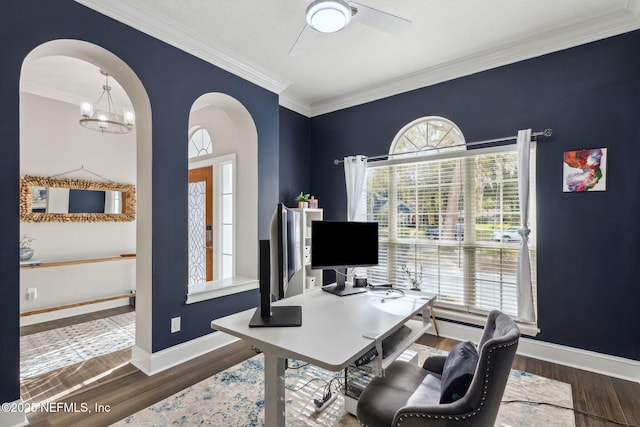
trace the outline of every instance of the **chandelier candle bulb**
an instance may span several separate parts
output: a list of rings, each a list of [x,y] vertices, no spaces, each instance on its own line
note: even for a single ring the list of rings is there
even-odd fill
[[[93,113],[93,109],[91,104],[87,102],[83,102],[81,106],[81,115],[84,117],[89,117]]]
[[[109,84],[109,75],[105,70],[100,70],[100,73],[105,76],[106,82],[102,87],[103,91],[94,106],[87,102],[81,104],[81,118],[79,121],[80,125],[88,129],[103,133],[124,134],[131,132],[134,126],[134,115],[132,111],[124,110],[122,115],[118,114],[116,106],[112,99],[111,92],[112,87]]]

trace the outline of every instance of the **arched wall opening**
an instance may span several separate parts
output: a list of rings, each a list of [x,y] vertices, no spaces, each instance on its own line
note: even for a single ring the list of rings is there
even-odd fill
[[[234,276],[257,278],[258,242],[258,135],[255,123],[247,108],[238,100],[226,94],[220,93],[208,93],[201,96],[193,103],[189,118],[189,130],[198,127],[205,128],[211,136],[213,148],[212,159],[235,154],[236,166],[235,177],[236,181],[234,194],[235,202],[234,216],[235,224],[234,246],[235,260]],[[189,168],[199,167],[212,163],[206,157],[190,161]]]
[[[35,48],[24,58],[23,67],[31,61],[50,56],[65,56],[79,59],[92,64],[108,72],[122,86],[132,103],[136,116],[135,136],[136,142],[136,184],[137,188],[136,243],[136,346],[150,352],[152,348],[152,276],[151,272],[152,258],[152,204],[152,135],[151,106],[146,90],[135,72],[123,61],[112,53],[97,45],[79,40],[62,39],[47,42]]]

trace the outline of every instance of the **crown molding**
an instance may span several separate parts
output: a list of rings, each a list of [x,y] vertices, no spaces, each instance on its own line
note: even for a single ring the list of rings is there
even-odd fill
[[[543,36],[537,35],[516,40],[505,44],[498,48],[493,48],[456,60],[390,80],[364,89],[311,104],[309,118],[381,99],[446,81],[529,59],[639,29],[640,25],[640,0],[628,0],[625,8],[615,12],[572,23],[560,29],[545,32]]]
[[[359,105],[469,75],[602,39],[640,28],[640,0],[628,0],[623,8],[613,12],[569,23],[561,29],[547,31],[543,34],[524,38],[462,58],[400,77],[380,82],[376,85],[313,103],[286,93],[291,83],[282,77],[260,69],[245,59],[226,51],[212,40],[206,40],[188,28],[170,21],[159,13],[140,9],[130,2],[111,2],[107,0],[74,0],[79,3],[165,42],[279,95],[279,104],[307,117],[312,117]]]
[[[79,106],[84,102],[86,102],[86,97],[82,97],[76,96],[69,92],[61,90],[55,88],[39,82],[29,82],[25,80],[22,80],[20,86],[20,91],[28,93],[42,97],[49,98]]]
[[[99,0],[73,0],[78,3],[140,31],[199,58],[270,91],[279,94],[291,84],[287,80],[279,76],[274,75],[251,64],[250,61],[226,51],[212,40],[205,39],[186,27],[169,20],[164,16],[155,12],[137,7],[134,2]]]
[[[281,93],[279,96],[279,105],[282,106],[307,117],[311,117],[311,108],[310,104],[301,99],[297,98],[285,93]]]

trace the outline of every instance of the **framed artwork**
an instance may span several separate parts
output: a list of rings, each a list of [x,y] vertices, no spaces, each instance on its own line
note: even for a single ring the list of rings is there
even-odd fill
[[[607,148],[598,148],[596,149],[587,149],[564,152],[563,173],[563,192],[606,191]]]

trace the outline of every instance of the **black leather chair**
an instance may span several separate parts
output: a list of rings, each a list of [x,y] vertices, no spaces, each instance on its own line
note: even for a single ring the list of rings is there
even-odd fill
[[[445,375],[450,377],[455,367],[452,363],[455,348],[451,353],[452,357],[438,355],[429,357],[422,367],[407,362],[397,361],[391,364],[383,377],[374,378],[362,392],[357,405],[357,417],[362,425],[369,427],[458,426],[490,427],[494,425],[520,337],[520,330],[512,319],[498,311],[492,311],[489,315],[480,341],[478,345],[474,371],[472,364],[468,376],[470,383],[465,393],[452,403],[441,403],[443,390],[442,386]],[[471,349],[475,353],[472,343],[467,343],[467,350],[471,344]],[[464,351],[461,346],[457,354]],[[447,388],[449,381],[444,381]]]

